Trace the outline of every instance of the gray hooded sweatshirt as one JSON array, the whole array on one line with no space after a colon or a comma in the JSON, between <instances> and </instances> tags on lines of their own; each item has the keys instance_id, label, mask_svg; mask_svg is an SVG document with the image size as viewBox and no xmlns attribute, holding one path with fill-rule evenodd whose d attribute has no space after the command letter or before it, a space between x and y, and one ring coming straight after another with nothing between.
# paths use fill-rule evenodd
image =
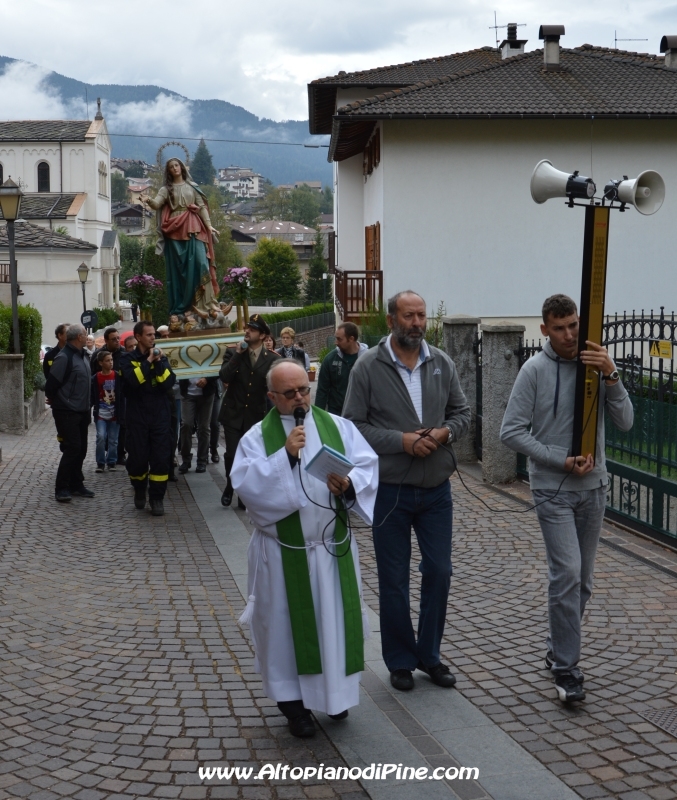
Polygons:
<instances>
[{"instance_id":1,"label":"gray hooded sweatshirt","mask_svg":"<svg viewBox=\"0 0 677 800\"><path fill-rule=\"evenodd\" d=\"M632 428L634 415L632 403L621 381L609 386L599 377L600 413L598 417L597 444L594 470L583 476L570 475L561 483L566 474L565 461L572 453L573 424L577 358L571 360L559 358L548 339L542 351L527 361L521 369L515 382L504 417L500 434L501 441L510 448L529 457L529 475L531 489L557 490L562 483L562 491L583 491L608 485L605 454L605 436L604 413L608 412L613 423L623 432Z\"/></svg>"}]
</instances>

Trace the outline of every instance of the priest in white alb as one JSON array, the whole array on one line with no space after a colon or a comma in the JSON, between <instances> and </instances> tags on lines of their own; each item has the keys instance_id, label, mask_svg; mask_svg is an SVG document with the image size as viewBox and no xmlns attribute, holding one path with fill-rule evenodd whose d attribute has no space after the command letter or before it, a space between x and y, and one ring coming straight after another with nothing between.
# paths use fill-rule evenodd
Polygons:
<instances>
[{"instance_id":1,"label":"priest in white alb","mask_svg":"<svg viewBox=\"0 0 677 800\"><path fill-rule=\"evenodd\" d=\"M256 669L262 674L264 690L287 718L291 734L301 737L314 736L315 728L310 711L324 713L335 719L345 719L349 708L359 703L359 683L364 664L364 638L367 631L365 610L362 602L359 560L356 542L350 528L349 511L355 512L370 525L378 484L378 458L353 423L311 406L307 373L298 362L280 358L267 375L269 396L275 407L241 439L231 473L232 485L244 503L255 527L248 550L249 600L240 623L250 625L256 657ZM306 467L325 445L340 453L354 465L345 478L331 471L323 481L311 476Z\"/></svg>"}]
</instances>

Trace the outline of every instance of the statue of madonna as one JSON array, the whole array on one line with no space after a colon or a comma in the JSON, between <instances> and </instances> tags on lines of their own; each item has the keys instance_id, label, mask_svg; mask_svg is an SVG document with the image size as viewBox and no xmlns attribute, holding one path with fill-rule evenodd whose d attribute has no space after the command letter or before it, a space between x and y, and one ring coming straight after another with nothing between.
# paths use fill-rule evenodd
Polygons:
<instances>
[{"instance_id":1,"label":"statue of madonna","mask_svg":"<svg viewBox=\"0 0 677 800\"><path fill-rule=\"evenodd\" d=\"M187 168L179 158L170 158L165 166L164 184L153 200L143 193L140 197L141 202L157 212L157 227L159 238L155 253L164 255L166 270L166 286L170 314L183 314L188 310L206 319L210 312L219 310L217 300L219 290L215 268L213 242L219 232L212 228L206 196L190 178Z\"/></svg>"}]
</instances>

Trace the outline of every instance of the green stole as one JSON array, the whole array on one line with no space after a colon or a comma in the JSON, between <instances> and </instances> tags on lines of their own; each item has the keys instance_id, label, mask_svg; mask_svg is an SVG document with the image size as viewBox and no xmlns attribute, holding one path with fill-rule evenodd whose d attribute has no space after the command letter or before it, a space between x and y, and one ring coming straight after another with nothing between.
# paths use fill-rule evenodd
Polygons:
<instances>
[{"instance_id":1,"label":"green stole","mask_svg":"<svg viewBox=\"0 0 677 800\"><path fill-rule=\"evenodd\" d=\"M277 533L281 544L281 554L298 674L322 674L319 640L306 550L299 511L295 512L276 523ZM353 555L349 543L345 542L346 552L336 557L343 603L345 636L346 676L364 670L364 641L360 598ZM274 407L263 420L261 427L267 458L285 447L287 437L278 410ZM314 406L312 412L321 442L345 455L345 448L336 424L329 414ZM347 536L346 512L340 498L336 498L337 513L333 541L343 542Z\"/></svg>"}]
</instances>

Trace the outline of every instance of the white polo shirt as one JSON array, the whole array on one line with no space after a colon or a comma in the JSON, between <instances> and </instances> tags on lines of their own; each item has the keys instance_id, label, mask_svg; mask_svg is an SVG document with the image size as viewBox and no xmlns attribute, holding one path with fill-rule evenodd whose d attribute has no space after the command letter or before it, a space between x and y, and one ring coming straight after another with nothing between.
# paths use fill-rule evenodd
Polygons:
<instances>
[{"instance_id":1,"label":"white polo shirt","mask_svg":"<svg viewBox=\"0 0 677 800\"><path fill-rule=\"evenodd\" d=\"M420 368L429 355L429 349L426 341L422 338L419 356L419 360L413 370L411 370L401 362L394 352L391 344L392 334L390 334L386 341L386 346L390 355L398 370L398 372L407 389L420 422L422 423L422 386Z\"/></svg>"}]
</instances>

